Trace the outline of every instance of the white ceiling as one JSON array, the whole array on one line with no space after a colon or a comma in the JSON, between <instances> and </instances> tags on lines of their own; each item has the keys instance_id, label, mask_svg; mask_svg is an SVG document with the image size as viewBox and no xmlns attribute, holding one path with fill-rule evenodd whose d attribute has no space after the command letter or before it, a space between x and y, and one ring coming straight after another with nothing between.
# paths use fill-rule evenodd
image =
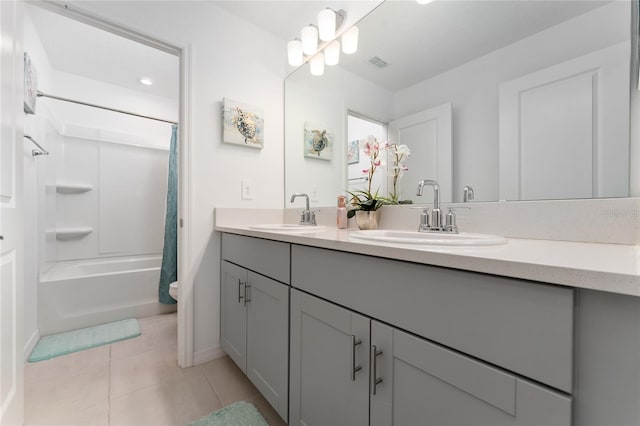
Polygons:
<instances>
[{"instance_id":1,"label":"white ceiling","mask_svg":"<svg viewBox=\"0 0 640 426\"><path fill-rule=\"evenodd\" d=\"M52 67L56 70L120 86L150 94L178 100L179 86L179 61L178 57L108 32L43 9L29 5L28 10ZM143 86L137 81L140 76L150 77L155 83L151 86Z\"/></svg>"},{"instance_id":2,"label":"white ceiling","mask_svg":"<svg viewBox=\"0 0 640 426\"><path fill-rule=\"evenodd\" d=\"M419 5L413 0L388 0L358 24L360 31L359 52L355 55L341 55L341 66L391 90L404 88L566 20L600 6L608 1L586 0L548 1L504 0L490 1L438 0L426 5ZM66 72L156 95L178 99L179 66L177 57L36 7L29 7L29 11L53 68ZM282 60L286 61L286 42L298 36L301 27L315 21L319 11L326 7L350 10L352 15L361 15L378 5L379 0L349 1L237 1L209 1L214 5L233 13L274 35L282 40ZM389 66L381 71L367 62L374 55L388 62ZM154 85L150 87L140 85L137 80L141 75L154 79ZM348 17L348 24L354 23L354 16Z\"/></svg>"},{"instance_id":3,"label":"white ceiling","mask_svg":"<svg viewBox=\"0 0 640 426\"><path fill-rule=\"evenodd\" d=\"M360 30L359 51L354 55L341 55L340 66L391 90L401 89L438 74L603 5L611 1L579 0L437 0L425 5L418 5L415 0L388 0L357 24ZM372 10L378 2L266 1L214 1L215 4L247 20L286 41L299 37L299 31L304 26L315 21L318 12L326 7L350 9L357 2ZM390 64L383 70L374 67L367 61L376 55ZM286 48L283 43L283 61Z\"/></svg>"}]
</instances>

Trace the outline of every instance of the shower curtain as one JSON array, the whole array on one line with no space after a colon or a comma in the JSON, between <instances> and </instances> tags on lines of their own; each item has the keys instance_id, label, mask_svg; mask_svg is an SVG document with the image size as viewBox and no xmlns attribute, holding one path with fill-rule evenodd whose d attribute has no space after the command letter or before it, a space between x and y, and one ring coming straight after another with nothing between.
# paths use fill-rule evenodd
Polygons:
<instances>
[{"instance_id":1,"label":"shower curtain","mask_svg":"<svg viewBox=\"0 0 640 426\"><path fill-rule=\"evenodd\" d=\"M171 297L169 293L169 287L172 282L177 281L177 217L178 185L177 168L178 164L177 157L178 153L177 148L177 125L173 125L172 130L169 154L168 181L164 238L164 243L159 288L159 302L165 304L175 304L176 300Z\"/></svg>"}]
</instances>

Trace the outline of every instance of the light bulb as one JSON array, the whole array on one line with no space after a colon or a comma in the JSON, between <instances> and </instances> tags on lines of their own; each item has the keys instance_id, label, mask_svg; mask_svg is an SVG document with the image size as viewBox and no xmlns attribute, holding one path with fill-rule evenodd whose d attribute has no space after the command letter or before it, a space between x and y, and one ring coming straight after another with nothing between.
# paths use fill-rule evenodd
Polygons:
<instances>
[{"instance_id":1,"label":"light bulb","mask_svg":"<svg viewBox=\"0 0 640 426\"><path fill-rule=\"evenodd\" d=\"M346 54L352 54L357 51L359 30L356 26L353 26L342 35L342 51Z\"/></svg>"},{"instance_id":2,"label":"light bulb","mask_svg":"<svg viewBox=\"0 0 640 426\"><path fill-rule=\"evenodd\" d=\"M320 52L310 59L310 71L312 75L317 76L321 76L324 72L324 53Z\"/></svg>"},{"instance_id":3,"label":"light bulb","mask_svg":"<svg viewBox=\"0 0 640 426\"><path fill-rule=\"evenodd\" d=\"M287 45L288 61L291 66L299 66L303 64L303 59L302 42L297 39L295 40L289 41Z\"/></svg>"},{"instance_id":4,"label":"light bulb","mask_svg":"<svg viewBox=\"0 0 640 426\"><path fill-rule=\"evenodd\" d=\"M325 64L329 66L333 66L339 64L340 50L340 44L336 39L326 47L324 51L325 60Z\"/></svg>"},{"instance_id":5,"label":"light bulb","mask_svg":"<svg viewBox=\"0 0 640 426\"><path fill-rule=\"evenodd\" d=\"M319 36L320 40L325 41L331 40L335 37L336 23L336 13L332 10L327 8L318 13L318 22Z\"/></svg>"},{"instance_id":6,"label":"light bulb","mask_svg":"<svg viewBox=\"0 0 640 426\"><path fill-rule=\"evenodd\" d=\"M303 53L307 55L312 55L317 52L318 40L318 29L314 26L310 25L303 28L301 32L302 48Z\"/></svg>"}]
</instances>

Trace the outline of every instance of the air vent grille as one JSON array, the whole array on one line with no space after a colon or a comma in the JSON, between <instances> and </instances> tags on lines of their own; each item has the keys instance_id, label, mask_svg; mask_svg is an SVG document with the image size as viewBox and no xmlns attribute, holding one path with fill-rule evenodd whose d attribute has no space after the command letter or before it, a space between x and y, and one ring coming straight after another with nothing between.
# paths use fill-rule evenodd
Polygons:
<instances>
[{"instance_id":1,"label":"air vent grille","mask_svg":"<svg viewBox=\"0 0 640 426\"><path fill-rule=\"evenodd\" d=\"M383 68L387 67L388 63L380 58L376 56L375 56L370 59L369 58L369 63L379 68Z\"/></svg>"}]
</instances>

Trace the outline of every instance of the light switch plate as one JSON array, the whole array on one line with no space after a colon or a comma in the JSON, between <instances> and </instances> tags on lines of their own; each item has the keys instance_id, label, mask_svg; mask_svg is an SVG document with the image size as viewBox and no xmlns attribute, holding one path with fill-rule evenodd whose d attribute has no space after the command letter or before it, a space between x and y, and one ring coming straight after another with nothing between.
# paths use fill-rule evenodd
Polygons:
<instances>
[{"instance_id":1,"label":"light switch plate","mask_svg":"<svg viewBox=\"0 0 640 426\"><path fill-rule=\"evenodd\" d=\"M319 200L319 196L318 189L319 188L315 187L311 189L313 190L312 191L310 195L310 201L314 202L318 202Z\"/></svg>"},{"instance_id":2,"label":"light switch plate","mask_svg":"<svg viewBox=\"0 0 640 426\"><path fill-rule=\"evenodd\" d=\"M241 182L241 199L244 200L253 200L254 194L254 188L253 181L249 180L244 180L242 181Z\"/></svg>"}]
</instances>

